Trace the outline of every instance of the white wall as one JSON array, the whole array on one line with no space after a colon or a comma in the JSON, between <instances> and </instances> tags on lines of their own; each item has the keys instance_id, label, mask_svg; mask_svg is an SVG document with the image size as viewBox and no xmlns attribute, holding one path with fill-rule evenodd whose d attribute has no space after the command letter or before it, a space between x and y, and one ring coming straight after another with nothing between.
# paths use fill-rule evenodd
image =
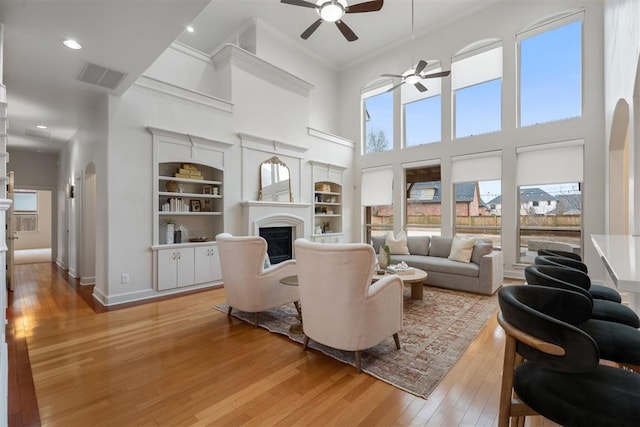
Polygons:
<instances>
[{"instance_id":1,"label":"white wall","mask_svg":"<svg viewBox=\"0 0 640 427\"><path fill-rule=\"evenodd\" d=\"M640 3L636 0L606 0L604 10L604 36L605 76L604 80L605 96L604 100L605 116L605 134L608 148L611 143L612 124L616 106L621 101L627 104L629 108L627 119L629 123L627 138L630 150L629 157L631 162L629 166L630 181L629 196L629 231L633 234L640 234L640 185L638 181L640 176L640 125ZM621 191L624 189L613 187L613 191Z\"/></svg>"},{"instance_id":2,"label":"white wall","mask_svg":"<svg viewBox=\"0 0 640 427\"><path fill-rule=\"evenodd\" d=\"M502 131L451 141L451 113L450 78L442 79L443 107L443 141L439 143L356 157L355 169L391 164L394 169L394 182L399 183L403 180L401 164L418 160L440 159L442 167L442 188L451 188L451 156L502 149L502 195L503 199L502 222L502 246L505 256L505 274L521 278L523 266L516 263L518 254L516 230L517 220L516 153L516 147L576 139L585 139L585 172L583 209L584 253L589 266L601 263L589 239L590 234L602 232L604 223L604 194L605 187L603 99L603 54L602 1L562 1L550 2L519 2L505 1L464 18L416 40L416 58L441 59L443 69L450 69L451 56L464 47L479 40L497 38L503 40L503 102ZM585 7L583 74L584 90L582 118L516 129L516 33L537 21L560 12ZM411 55L411 45L407 44L366 62L358 64L341 73L339 86L340 134L359 143L356 152L360 152L361 119L360 89L385 73L399 73L408 68ZM453 231L452 190L444 193L442 225L442 235L451 235ZM395 206L402 206L402 191L397 184L394 196ZM396 232L402 227L401 212L396 217ZM361 209L355 208L353 222L360 221ZM360 197L356 189L356 200Z\"/></svg>"},{"instance_id":3,"label":"white wall","mask_svg":"<svg viewBox=\"0 0 640 427\"><path fill-rule=\"evenodd\" d=\"M308 134L310 96L306 96L297 89L292 90L267 79L259 72L252 72L252 66L238 65L232 61L215 70L209 65L202 67L202 60L180 49L171 49L164 53L171 56L171 69L162 67L163 59L157 61L145 75L156 80L154 84L143 78L120 98L109 97L107 166L109 191L105 192L108 223L107 254L108 264L104 279L97 273L94 295L104 303L111 304L154 296L152 264L152 217L156 201L152 194L152 137L146 127L154 127L233 144L225 153L224 190L224 208L225 230L237 234L243 232L241 201L256 200L258 192L258 168L261 160L279 154L274 151L243 152L238 132L309 148L303 159L282 157L291 164L295 200L311 203L312 193L310 158L346 167L352 163L353 149L347 144L337 144ZM213 106L207 106L203 98L189 99L189 91L181 93L174 88L182 86L200 93L211 94L216 92L215 79L230 81L233 105L231 113L215 107L216 99L210 99ZM120 276L124 273L130 274L130 284L120 284ZM173 86L162 86L159 80Z\"/></svg>"}]
</instances>

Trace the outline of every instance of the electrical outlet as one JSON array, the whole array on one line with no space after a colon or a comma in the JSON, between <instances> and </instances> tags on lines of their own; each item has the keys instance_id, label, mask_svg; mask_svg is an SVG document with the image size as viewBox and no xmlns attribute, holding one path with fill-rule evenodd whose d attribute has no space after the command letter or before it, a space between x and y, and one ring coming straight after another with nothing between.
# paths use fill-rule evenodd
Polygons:
<instances>
[{"instance_id":1,"label":"electrical outlet","mask_svg":"<svg viewBox=\"0 0 640 427\"><path fill-rule=\"evenodd\" d=\"M130 280L130 277L128 273L126 273L121 275L121 284L128 284Z\"/></svg>"}]
</instances>

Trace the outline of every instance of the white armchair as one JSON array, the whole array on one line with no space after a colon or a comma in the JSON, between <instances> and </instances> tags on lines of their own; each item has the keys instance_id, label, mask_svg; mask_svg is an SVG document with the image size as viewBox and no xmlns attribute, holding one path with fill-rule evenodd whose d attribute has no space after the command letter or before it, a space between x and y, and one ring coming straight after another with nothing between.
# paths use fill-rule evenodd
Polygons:
<instances>
[{"instance_id":1,"label":"white armchair","mask_svg":"<svg viewBox=\"0 0 640 427\"><path fill-rule=\"evenodd\" d=\"M306 349L309 339L337 349L355 352L356 368L361 373L361 358L360 351L375 346L383 340L393 335L396 347L400 348L398 333L402 329L403 306L403 283L399 276L391 275L371 284L376 257L375 253L371 245L358 243L352 244L328 244L314 243L299 238L295 243L299 287L305 338L303 348Z\"/></svg>"},{"instance_id":2,"label":"white armchair","mask_svg":"<svg viewBox=\"0 0 640 427\"><path fill-rule=\"evenodd\" d=\"M232 308L251 313L255 313L255 324L257 328L259 321L259 313L264 310L299 301L298 287L280 284L280 279L297 274L296 261L291 259L264 269L267 250L267 243L262 237L256 236L235 237L227 233L223 233L216 236L222 270L222 279L228 306L228 315L231 315Z\"/></svg>"}]
</instances>

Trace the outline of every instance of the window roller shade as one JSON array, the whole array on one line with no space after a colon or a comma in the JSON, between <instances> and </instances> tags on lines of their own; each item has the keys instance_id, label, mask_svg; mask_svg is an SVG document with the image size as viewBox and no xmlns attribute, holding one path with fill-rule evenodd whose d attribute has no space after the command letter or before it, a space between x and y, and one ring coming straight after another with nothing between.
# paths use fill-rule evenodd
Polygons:
<instances>
[{"instance_id":1,"label":"window roller shade","mask_svg":"<svg viewBox=\"0 0 640 427\"><path fill-rule=\"evenodd\" d=\"M502 175L501 170L502 163L501 152L485 153L476 155L452 157L452 182L456 183L482 181L500 180Z\"/></svg>"},{"instance_id":2,"label":"window roller shade","mask_svg":"<svg viewBox=\"0 0 640 427\"><path fill-rule=\"evenodd\" d=\"M523 147L517 151L517 184L520 186L578 182L583 182L583 145L581 141L575 141L571 143L553 144L549 148L535 147Z\"/></svg>"},{"instance_id":3,"label":"window roller shade","mask_svg":"<svg viewBox=\"0 0 640 427\"><path fill-rule=\"evenodd\" d=\"M361 206L375 206L392 205L393 179L393 170L390 168L377 168L368 170L366 169L362 170L361 193Z\"/></svg>"}]
</instances>

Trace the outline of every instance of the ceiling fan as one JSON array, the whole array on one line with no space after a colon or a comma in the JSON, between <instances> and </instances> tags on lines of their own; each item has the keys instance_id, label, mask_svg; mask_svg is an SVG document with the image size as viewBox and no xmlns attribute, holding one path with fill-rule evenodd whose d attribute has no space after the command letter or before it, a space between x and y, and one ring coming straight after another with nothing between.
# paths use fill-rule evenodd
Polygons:
<instances>
[{"instance_id":1,"label":"ceiling fan","mask_svg":"<svg viewBox=\"0 0 640 427\"><path fill-rule=\"evenodd\" d=\"M345 0L327 0L316 3L303 0L281 0L282 3L315 9L320 17L313 23L301 34L301 38L306 40L312 35L323 22L334 22L339 30L348 41L356 41L358 37L342 19L345 14L378 11L383 7L383 0L376 0L363 2L349 6Z\"/></svg>"},{"instance_id":2,"label":"ceiling fan","mask_svg":"<svg viewBox=\"0 0 640 427\"><path fill-rule=\"evenodd\" d=\"M428 64L425 60L420 60L414 69L412 69L402 74L382 74L381 77L387 77L400 78L401 82L391 87L387 92L392 91L406 83L413 84L419 92L424 92L428 90L421 82L422 79L426 79L444 77L449 75L451 71L443 71L430 74L422 74ZM414 40L414 0L412 0L411 17L412 15L411 30L412 55L415 53ZM414 62L413 56L412 58L412 67Z\"/></svg>"}]
</instances>

